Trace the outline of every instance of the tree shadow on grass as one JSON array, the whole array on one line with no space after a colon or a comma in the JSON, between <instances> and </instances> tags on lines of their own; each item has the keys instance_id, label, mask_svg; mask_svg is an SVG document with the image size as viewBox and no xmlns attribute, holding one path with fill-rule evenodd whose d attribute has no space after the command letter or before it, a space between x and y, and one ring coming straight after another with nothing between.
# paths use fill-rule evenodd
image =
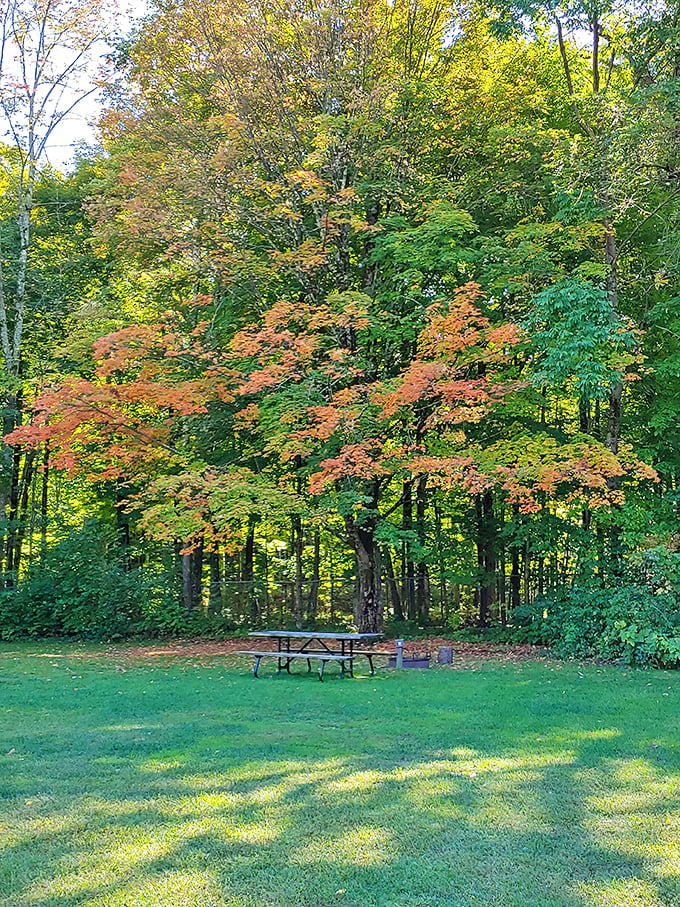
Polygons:
<instances>
[{"instance_id":1,"label":"tree shadow on grass","mask_svg":"<svg viewBox=\"0 0 680 907\"><path fill-rule=\"evenodd\" d=\"M201 907L210 903L282 907L342 904L371 907L410 905L498 905L502 907L582 907L610 888L637 890L645 886L655 899L639 903L671 905L676 889L651 875L639 859L602 846L593 836L584 807L578 764L532 767L516 757L513 764L488 764L488 754L479 754L487 768L474 773L475 758L384 764L378 773L364 757L319 771L318 763L300 764L287 774L263 764L259 785L254 777L191 792L184 783L143 804L140 796L119 803L74 804L72 817L51 830L38 831L2 857L24 863L27 849L41 855L33 883L3 892L9 903L46 907L73 907L90 903L142 905L149 891L165 892L161 903L191 905L192 889ZM60 875L69 893L50 892L39 884ZM89 873L102 881L82 886ZM670 804L651 803L647 806L668 809ZM279 797L270 794L283 783Z\"/></svg>"},{"instance_id":2,"label":"tree shadow on grass","mask_svg":"<svg viewBox=\"0 0 680 907\"><path fill-rule=\"evenodd\" d=\"M75 761L81 784L62 783L57 775L63 767L51 748L41 761L42 785L56 793L36 809L13 808L14 840L0 851L0 903L5 907L214 907L407 907L601 907L672 907L679 902L677 869L670 858L651 865L646 834L679 810L676 763L663 764L663 753L641 751L636 732L602 724L602 711L584 701L550 706L549 697L540 698L541 709L527 707L514 728L508 726L502 705L482 696L479 706L423 701L416 710L407 702L410 719L395 709L391 729L365 727L366 717L349 699L340 707L321 699L296 712L294 701L283 720L276 702L253 717L234 705L225 714L170 714L163 726L139 716L128 730L110 730L98 740L96 755ZM64 745L76 753L82 728L63 730ZM28 791L26 778L6 789L17 796Z\"/></svg>"}]
</instances>

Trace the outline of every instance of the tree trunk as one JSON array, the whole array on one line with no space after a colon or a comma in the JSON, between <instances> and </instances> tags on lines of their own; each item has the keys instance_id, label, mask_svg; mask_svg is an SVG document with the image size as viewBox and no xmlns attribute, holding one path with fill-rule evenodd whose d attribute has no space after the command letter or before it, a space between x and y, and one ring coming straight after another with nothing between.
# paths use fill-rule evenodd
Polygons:
<instances>
[{"instance_id":1,"label":"tree trunk","mask_svg":"<svg viewBox=\"0 0 680 907\"><path fill-rule=\"evenodd\" d=\"M606 220L604 224L605 228L605 262L608 267L606 282L607 292L613 309L616 313L619 309L618 292L618 277L617 268L618 254L615 230L611 220ZM617 454L619 445L621 426L623 385L621 381L616 381L611 388L609 396L609 408L605 444L612 453ZM617 476L610 480L610 487L617 488L621 481Z\"/></svg>"},{"instance_id":2,"label":"tree trunk","mask_svg":"<svg viewBox=\"0 0 680 907\"><path fill-rule=\"evenodd\" d=\"M318 610L320 579L320 530L315 528L313 538L313 558L312 575L307 605L307 620L310 626L316 621Z\"/></svg>"},{"instance_id":3,"label":"tree trunk","mask_svg":"<svg viewBox=\"0 0 680 907\"><path fill-rule=\"evenodd\" d=\"M202 598L203 551L204 544L202 538L199 543L191 554L191 595L192 609L197 610L202 610L203 603Z\"/></svg>"},{"instance_id":4,"label":"tree trunk","mask_svg":"<svg viewBox=\"0 0 680 907\"><path fill-rule=\"evenodd\" d=\"M12 449L12 468L8 502L9 506L8 520L6 532L4 574L6 588L13 588L16 582L13 562L14 548L18 527L18 521L20 494L20 473L22 452L20 446L16 446Z\"/></svg>"},{"instance_id":5,"label":"tree trunk","mask_svg":"<svg viewBox=\"0 0 680 907\"><path fill-rule=\"evenodd\" d=\"M477 496L476 504L477 524L477 542L478 564L480 577L479 594L479 611L478 622L480 627L488 627L493 605L496 599L496 573L495 530L493 510L493 495L491 491L486 491L482 494Z\"/></svg>"},{"instance_id":6,"label":"tree trunk","mask_svg":"<svg viewBox=\"0 0 680 907\"><path fill-rule=\"evenodd\" d=\"M200 610L202 603L202 579L203 557L203 541L201 540L191 552L184 550L180 551L182 574L182 606L188 612Z\"/></svg>"},{"instance_id":7,"label":"tree trunk","mask_svg":"<svg viewBox=\"0 0 680 907\"><path fill-rule=\"evenodd\" d=\"M25 312L29 249L31 240L31 218L33 206L33 194L36 175L36 166L32 154L33 133L31 128L27 171L23 174L19 195L17 222L19 237L16 283L12 319L8 316L4 286L0 295L0 345L7 374L15 380L18 389L21 370L21 350ZM12 499L18 481L16 452L5 444L4 437L20 424L21 396L20 390L9 391L4 401L3 436L0 446L0 521L6 520L8 507L12 510ZM11 561L13 541L8 534L5 542L4 557L5 566ZM8 571L5 584L12 585L12 580Z\"/></svg>"},{"instance_id":8,"label":"tree trunk","mask_svg":"<svg viewBox=\"0 0 680 907\"><path fill-rule=\"evenodd\" d=\"M417 608L419 621L426 624L429 620L431 597L428 565L424 557L424 553L427 542L425 521L427 505L427 476L421 476L418 481L416 493L417 511L417 528L419 540L420 553L417 568Z\"/></svg>"},{"instance_id":9,"label":"tree trunk","mask_svg":"<svg viewBox=\"0 0 680 907\"><path fill-rule=\"evenodd\" d=\"M605 446L614 454L618 453L621 432L623 387L622 381L616 380L610 390ZM618 311L618 283L617 266L618 254L615 231L611 221L605 221L605 258L609 269L607 277L607 291L614 311ZM623 557L620 527L613 521L609 533L609 542L612 572L614 576L621 576L623 569ZM613 476L608 479L608 487L612 490L617 490L621 483L621 477Z\"/></svg>"},{"instance_id":10,"label":"tree trunk","mask_svg":"<svg viewBox=\"0 0 680 907\"><path fill-rule=\"evenodd\" d=\"M412 547L411 534L413 530L413 508L412 481L405 481L403 485L402 504L402 528L405 534L402 563L403 578L402 583L402 598L406 605L407 618L413 621L417 619L415 580L415 568L411 553Z\"/></svg>"},{"instance_id":11,"label":"tree trunk","mask_svg":"<svg viewBox=\"0 0 680 907\"><path fill-rule=\"evenodd\" d=\"M353 517L346 517L345 520L349 541L356 559L357 579L354 608L354 618L356 627L359 632L380 632L383 624L383 609L381 579L381 569L379 547L374 538L374 527L358 526Z\"/></svg>"},{"instance_id":12,"label":"tree trunk","mask_svg":"<svg viewBox=\"0 0 680 907\"><path fill-rule=\"evenodd\" d=\"M383 549L383 557L392 606L393 614L396 621L404 621L404 616L399 588L395 577L392 559L389 547L385 546Z\"/></svg>"},{"instance_id":13,"label":"tree trunk","mask_svg":"<svg viewBox=\"0 0 680 907\"><path fill-rule=\"evenodd\" d=\"M41 504L40 512L41 516L40 526L41 546L40 559L44 561L47 551L48 506L49 498L49 446L47 442L44 449L42 469Z\"/></svg>"},{"instance_id":14,"label":"tree trunk","mask_svg":"<svg viewBox=\"0 0 680 907\"><path fill-rule=\"evenodd\" d=\"M118 486L115 491L115 512L117 536L122 550L122 564L125 572L129 572L131 568L130 555L130 530L129 515L125 509L125 496L122 488Z\"/></svg>"},{"instance_id":15,"label":"tree trunk","mask_svg":"<svg viewBox=\"0 0 680 907\"><path fill-rule=\"evenodd\" d=\"M10 557L11 539L11 521L17 498L18 468L20 455L18 447L11 447L4 443L4 437L17 427L19 420L20 396L16 394L8 394L5 399L2 421L2 428L3 438L0 444L0 523L4 526L0 554L0 562L5 570ZM2 579L6 584L6 576Z\"/></svg>"},{"instance_id":16,"label":"tree trunk","mask_svg":"<svg viewBox=\"0 0 680 907\"><path fill-rule=\"evenodd\" d=\"M208 605L209 613L214 614L218 614L221 610L222 597L221 596L221 560L219 550L212 550L209 555L209 570L210 574L208 598Z\"/></svg>"},{"instance_id":17,"label":"tree trunk","mask_svg":"<svg viewBox=\"0 0 680 907\"><path fill-rule=\"evenodd\" d=\"M439 573L440 601L441 615L444 620L448 620L448 595L446 579L446 567L443 543L443 527L441 509L440 505L435 499L434 506L436 533L436 539Z\"/></svg>"},{"instance_id":18,"label":"tree trunk","mask_svg":"<svg viewBox=\"0 0 680 907\"><path fill-rule=\"evenodd\" d=\"M18 509L15 526L10 537L8 555L8 570L14 578L18 578L21 564L23 544L26 533L30 494L37 466L37 449L33 448L25 454L21 481L19 485L18 502Z\"/></svg>"},{"instance_id":19,"label":"tree trunk","mask_svg":"<svg viewBox=\"0 0 680 907\"><path fill-rule=\"evenodd\" d=\"M297 514L291 515L291 547L294 559L294 563L295 575L293 589L293 615L297 629L301 631L303 624L304 611L303 600L303 530L301 517Z\"/></svg>"},{"instance_id":20,"label":"tree trunk","mask_svg":"<svg viewBox=\"0 0 680 907\"><path fill-rule=\"evenodd\" d=\"M529 604L531 601L531 561L528 541L526 541L523 547L524 557L523 569L524 579L524 596L525 604Z\"/></svg>"},{"instance_id":21,"label":"tree trunk","mask_svg":"<svg viewBox=\"0 0 680 907\"><path fill-rule=\"evenodd\" d=\"M192 593L191 570L191 554L187 552L180 552L182 575L182 605L185 611L189 612L193 609Z\"/></svg>"},{"instance_id":22,"label":"tree trunk","mask_svg":"<svg viewBox=\"0 0 680 907\"><path fill-rule=\"evenodd\" d=\"M258 621L260 616L257 597L254 593L254 569L255 537L256 517L250 516L248 521L245 544L243 552L243 566L241 574L243 600L248 602L250 616L250 620L254 623Z\"/></svg>"},{"instance_id":23,"label":"tree trunk","mask_svg":"<svg viewBox=\"0 0 680 907\"><path fill-rule=\"evenodd\" d=\"M518 535L519 531L519 522L520 518L519 507L516 503L513 507L514 537L512 541L511 554L510 597L510 602L511 610L520 606L521 574L521 552Z\"/></svg>"}]
</instances>

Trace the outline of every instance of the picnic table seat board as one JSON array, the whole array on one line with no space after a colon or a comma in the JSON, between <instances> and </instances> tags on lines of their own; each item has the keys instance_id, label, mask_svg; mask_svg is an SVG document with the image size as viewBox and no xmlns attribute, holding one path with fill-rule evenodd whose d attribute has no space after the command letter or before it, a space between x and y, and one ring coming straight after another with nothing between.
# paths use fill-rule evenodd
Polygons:
<instances>
[{"instance_id":1,"label":"picnic table seat board","mask_svg":"<svg viewBox=\"0 0 680 907\"><path fill-rule=\"evenodd\" d=\"M308 671L311 671L311 660L320 660L319 678L322 682L326 662L339 662L341 669L341 679L347 672L345 665L347 663L351 672L352 657L345 655L339 655L326 652L321 653L311 652L299 652L241 650L234 654L255 656L254 677L258 677L260 661L264 657L277 658L279 663L277 669L277 674L285 668L290 674L290 663L296 659L306 659L308 666Z\"/></svg>"},{"instance_id":2,"label":"picnic table seat board","mask_svg":"<svg viewBox=\"0 0 680 907\"><path fill-rule=\"evenodd\" d=\"M290 673L290 663L297 658L306 658L308 663L308 670L311 670L311 659L320 661L320 680L323 680L323 674L326 663L331 662L341 663L341 678L346 674L346 665L350 676L354 676L353 663L356 655L360 654L366 657L369 663L371 674L374 675L373 651L369 649L354 650L354 642L369 644L382 638L380 633L361 633L313 631L260 630L248 633L250 638L275 640L278 647L274 650L241 650L238 654L250 654L256 659L253 676L258 677L260 659L270 657L279 659L278 672L284 668Z\"/></svg>"}]
</instances>

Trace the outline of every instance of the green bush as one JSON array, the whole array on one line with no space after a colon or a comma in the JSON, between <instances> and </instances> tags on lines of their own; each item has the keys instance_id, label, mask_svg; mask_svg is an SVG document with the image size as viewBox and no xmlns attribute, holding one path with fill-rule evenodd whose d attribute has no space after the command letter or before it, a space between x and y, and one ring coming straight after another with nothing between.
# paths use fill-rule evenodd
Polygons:
<instances>
[{"instance_id":1,"label":"green bush","mask_svg":"<svg viewBox=\"0 0 680 907\"><path fill-rule=\"evenodd\" d=\"M591 657L623 661L629 664L680 667L680 612L676 591L654 591L647 585L628 583L614 588L572 589L515 609L513 613L513 639L551 647L558 654L565 657Z\"/></svg>"},{"instance_id":2,"label":"green bush","mask_svg":"<svg viewBox=\"0 0 680 907\"><path fill-rule=\"evenodd\" d=\"M124 568L126 553L121 547L112 528L92 520L80 530L65 537L50 548L42 562L33 566L15 589L0 591L0 639L58 636L95 640L127 638L133 636L222 636L234 630L234 624L222 615L206 615L201 611L187 612L179 601L177 579L171 569L149 566Z\"/></svg>"},{"instance_id":3,"label":"green bush","mask_svg":"<svg viewBox=\"0 0 680 907\"><path fill-rule=\"evenodd\" d=\"M41 563L33 567L16 589L3 591L0 597L0 637L7 639L23 636L38 637L52 635L71 636L86 639L109 639L122 638L138 632L143 623L149 583L149 575L140 569L124 570L123 555L112 530L90 521L79 531L64 538L49 550Z\"/></svg>"}]
</instances>

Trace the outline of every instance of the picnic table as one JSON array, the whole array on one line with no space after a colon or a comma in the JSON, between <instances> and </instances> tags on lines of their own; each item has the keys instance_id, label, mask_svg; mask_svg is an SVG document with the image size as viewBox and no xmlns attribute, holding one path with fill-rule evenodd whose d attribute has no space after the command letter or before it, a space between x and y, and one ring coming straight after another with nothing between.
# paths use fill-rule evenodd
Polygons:
<instances>
[{"instance_id":1,"label":"picnic table","mask_svg":"<svg viewBox=\"0 0 680 907\"><path fill-rule=\"evenodd\" d=\"M249 637L276 641L277 649L255 650L242 650L235 654L248 655L255 657L254 677L258 677L259 666L262 658L276 658L278 663L277 673L284 669L290 674L290 664L297 659L305 659L310 672L312 660L320 661L319 678L322 682L325 665L330 662L339 664L342 678L347 672L353 677L353 661L359 655L366 657L372 674L374 674L373 651L367 648L355 648L355 644L368 645L382 639L382 633L364 633L308 631L264 630L250 632Z\"/></svg>"}]
</instances>

